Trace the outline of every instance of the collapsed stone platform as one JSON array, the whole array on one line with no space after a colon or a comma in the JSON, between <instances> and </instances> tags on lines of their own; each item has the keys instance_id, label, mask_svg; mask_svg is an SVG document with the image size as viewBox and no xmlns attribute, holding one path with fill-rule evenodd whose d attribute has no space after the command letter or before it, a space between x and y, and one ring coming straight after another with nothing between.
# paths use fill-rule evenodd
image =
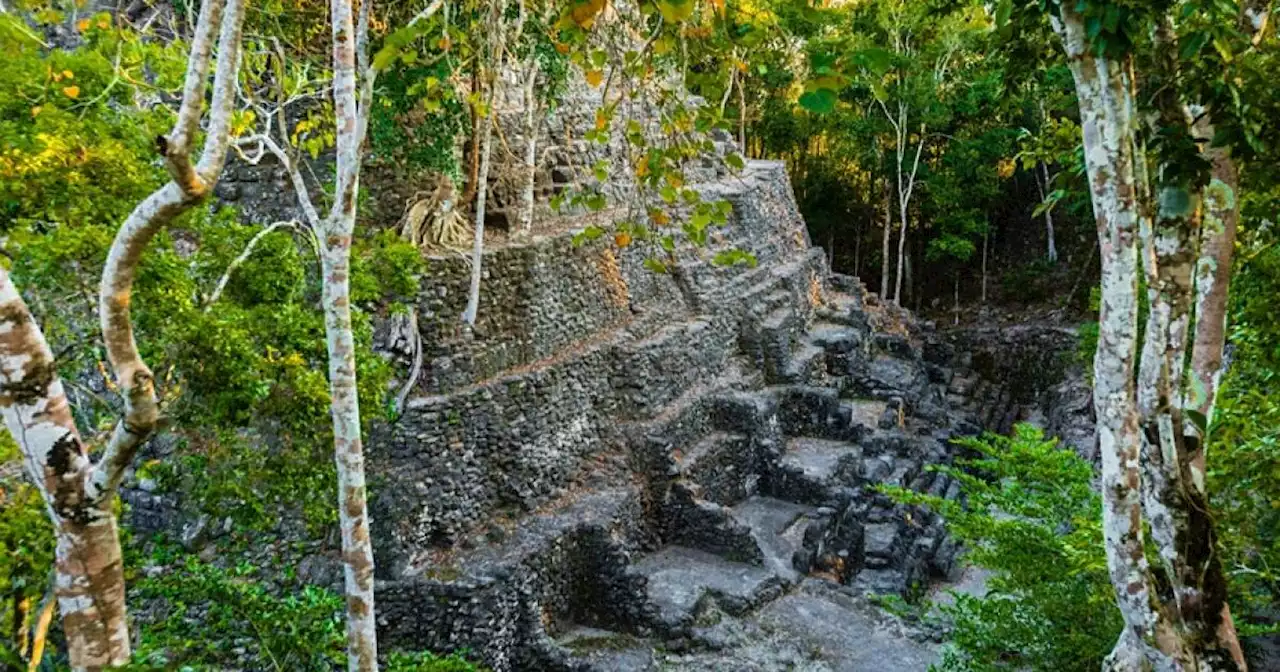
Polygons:
<instances>
[{"instance_id":1,"label":"collapsed stone platform","mask_svg":"<svg viewBox=\"0 0 1280 672\"><path fill-rule=\"evenodd\" d=\"M920 347L909 335L878 332L860 282L830 273L820 250L812 248L781 164L753 161L741 176L704 187L704 197L729 199L734 215L707 251L687 252L669 275L643 269L644 250L594 244L575 248L568 233L488 252L479 323L467 334L453 327L465 299L465 265L449 259L435 259L418 311L429 356L402 418L371 441L380 636L386 646L470 651L495 670L793 669L924 670L936 656L932 643L871 605L869 595L918 596L932 583L955 575L957 549L931 512L895 504L875 488L890 483L955 499L959 485L925 467L952 461L951 435L979 430L973 416L949 411L957 396L952 349ZM750 250L759 263L725 268L707 263L716 249Z\"/></svg>"}]
</instances>

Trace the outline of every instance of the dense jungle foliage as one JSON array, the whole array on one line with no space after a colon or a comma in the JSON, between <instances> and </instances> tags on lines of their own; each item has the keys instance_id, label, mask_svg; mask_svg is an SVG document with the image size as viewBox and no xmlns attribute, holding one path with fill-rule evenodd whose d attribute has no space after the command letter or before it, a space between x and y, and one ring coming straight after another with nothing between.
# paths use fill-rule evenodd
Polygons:
<instances>
[{"instance_id":1,"label":"dense jungle foliage","mask_svg":"<svg viewBox=\"0 0 1280 672\"><path fill-rule=\"evenodd\" d=\"M1071 77L1047 19L1009 21L1010 5L946 1L662 0L642 3L653 61L629 60L630 74L655 90L670 76L702 99L668 122L680 130L719 128L738 140L744 156L784 160L813 240L831 253L834 266L904 305L936 312L943 322L979 320L1013 306L1092 320L1099 261L1081 141L1081 116ZM260 239L242 262L234 261L266 226L216 198L161 232L142 261L133 302L138 344L155 372L170 427L147 447L133 468L145 491L168 495L207 522L213 551L196 555L177 537L127 535L127 574L139 628L133 669L221 669L249 656L279 669L337 669L345 661L342 597L298 577L296 561L335 535L338 521L318 243L302 226L279 226ZM98 330L96 286L115 230L140 200L167 179L154 145L173 123L173 102L181 88L195 6L174 0L143 20L100 4L72 0L4 2L0 20L0 257L51 341L77 420L92 444L105 441L118 412ZM1097 669L1121 628L1106 571L1094 468L1024 426L1012 437L967 441L976 458L946 470L964 483L968 508L898 490L900 500L939 509L978 564L996 572L989 597L962 597L945 609L951 646L943 670ZM1208 436L1209 489L1237 627L1246 638L1273 633L1280 618L1280 335L1279 154L1260 132L1244 171L1229 317L1228 367ZM451 17L440 33L400 29L419 7L374 7L375 52L382 65L369 132L368 182L451 177L473 199L478 127L488 105L473 88L485 71L484 2L447 3ZM400 201L379 202L376 183L360 203L351 277L361 410L366 428L395 414L392 366L373 350L373 317L404 313L421 287L424 257L395 230ZM313 100L306 114L288 120L292 142L313 161L333 149L326 4L302 0L252 3L246 23L245 80L279 69L288 94ZM54 548L44 502L20 477L0 481L0 665L24 666L31 624L46 603ZM606 2L576 0L530 13L530 37L488 67L538 61L542 115L572 86L607 87L607 47L591 42L590 23ZM685 188L679 165L706 148L676 143L644 147L633 179L694 213L684 230L692 241L725 220L728 211ZM672 237L652 233L670 218L652 207L613 235L619 245L652 238L654 272L665 272ZM447 672L477 669L463 657L396 653L387 669ZM1179 56L1190 64L1236 48L1227 33L1209 35ZM1243 108L1275 110L1280 88L1231 89ZM1255 74L1280 76L1274 31L1257 44ZM1238 7L1228 0L1183 2L1189 24ZM559 195L558 207L606 208L598 189ZM20 471L17 446L0 435L0 476ZM1081 360L1091 359L1097 326L1084 325ZM603 143L617 109L594 110ZM259 120L239 110L233 133L245 136ZM66 661L50 651L41 669L58 669ZM605 167L581 167L604 182ZM730 253L722 263L755 263ZM1094 3L1126 8L1142 2Z\"/></svg>"}]
</instances>

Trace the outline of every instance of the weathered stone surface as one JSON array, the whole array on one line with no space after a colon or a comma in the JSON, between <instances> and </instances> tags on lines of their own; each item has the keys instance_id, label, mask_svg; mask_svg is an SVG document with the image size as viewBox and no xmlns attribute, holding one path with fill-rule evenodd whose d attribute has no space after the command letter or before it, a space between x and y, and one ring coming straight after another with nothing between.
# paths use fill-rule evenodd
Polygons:
<instances>
[{"instance_id":1,"label":"weathered stone surface","mask_svg":"<svg viewBox=\"0 0 1280 672\"><path fill-rule=\"evenodd\" d=\"M381 625L386 645L472 650L494 670L924 670L934 652L856 596L875 592L913 597L956 571L958 549L931 512L896 504L875 488L889 483L955 499L959 486L924 467L952 461L951 435L981 421L978 405L952 415L945 395L950 384L960 405L970 406L979 385L956 384L955 352L917 335L876 334L858 281L828 274L822 253L811 249L780 166L756 162L739 181L703 185L706 195L731 200L735 217L711 248L735 246L757 255L757 267L717 268L698 255L682 257L675 273L660 277L643 270L633 248L609 257L603 248L573 248L564 234L487 252L489 297L474 332L452 332L465 288L465 267L441 263L421 296L422 332L435 350L405 414L372 443Z\"/></svg>"},{"instance_id":2,"label":"weathered stone surface","mask_svg":"<svg viewBox=\"0 0 1280 672\"><path fill-rule=\"evenodd\" d=\"M732 512L733 516L751 531L751 536L761 550L765 567L789 584L797 581L807 568L796 567L795 556L803 548L806 531L814 521L809 506L765 497L753 496L735 507Z\"/></svg>"},{"instance_id":3,"label":"weathered stone surface","mask_svg":"<svg viewBox=\"0 0 1280 672\"><path fill-rule=\"evenodd\" d=\"M780 599L763 609L760 616L761 622L793 636L818 650L820 659L831 669L846 672L917 672L925 670L939 658L930 646L912 640L893 622L877 612L875 607L861 600L823 586L817 582L807 581L803 590Z\"/></svg>"},{"instance_id":4,"label":"weathered stone surface","mask_svg":"<svg viewBox=\"0 0 1280 672\"><path fill-rule=\"evenodd\" d=\"M647 580L649 600L657 607L657 626L670 633L676 633L691 625L704 598L712 597L720 607L731 613L740 614L781 592L781 583L773 572L761 567L731 562L711 554L677 546L669 546L661 551L644 557L632 569Z\"/></svg>"}]
</instances>

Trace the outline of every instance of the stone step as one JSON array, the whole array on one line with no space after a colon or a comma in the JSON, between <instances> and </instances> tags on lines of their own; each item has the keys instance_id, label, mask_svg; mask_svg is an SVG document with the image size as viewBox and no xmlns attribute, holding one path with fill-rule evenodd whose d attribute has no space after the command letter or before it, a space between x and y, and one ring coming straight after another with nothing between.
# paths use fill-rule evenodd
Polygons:
<instances>
[{"instance_id":1,"label":"stone step","mask_svg":"<svg viewBox=\"0 0 1280 672\"><path fill-rule=\"evenodd\" d=\"M844 407L838 390L830 387L807 385L776 385L765 388L778 402L777 410L781 431L790 436L805 436L846 441L858 441L867 430L850 423L850 409Z\"/></svg>"},{"instance_id":2,"label":"stone step","mask_svg":"<svg viewBox=\"0 0 1280 672\"><path fill-rule=\"evenodd\" d=\"M826 373L826 351L820 347L807 343L802 345L796 351L792 352L789 360L783 368L777 380L767 381L773 383L793 383L800 384L820 382Z\"/></svg>"},{"instance_id":3,"label":"stone step","mask_svg":"<svg viewBox=\"0 0 1280 672\"><path fill-rule=\"evenodd\" d=\"M657 669L652 643L629 634L584 626L575 626L555 638L555 643L568 652L572 661L577 664L577 668L597 672L640 672Z\"/></svg>"},{"instance_id":4,"label":"stone step","mask_svg":"<svg viewBox=\"0 0 1280 672\"><path fill-rule=\"evenodd\" d=\"M766 334L785 330L790 326L795 324L797 320L795 311L793 307L789 305L783 305L776 308L764 316L759 323L759 329ZM786 300L790 301L789 294Z\"/></svg>"},{"instance_id":5,"label":"stone step","mask_svg":"<svg viewBox=\"0 0 1280 672\"><path fill-rule=\"evenodd\" d=\"M869 433L881 427L886 415L889 405L886 401L871 399L850 399L841 401L841 411L847 411L852 424L863 427Z\"/></svg>"},{"instance_id":6,"label":"stone step","mask_svg":"<svg viewBox=\"0 0 1280 672\"><path fill-rule=\"evenodd\" d=\"M585 492L568 492L536 510L521 517L512 525L493 524L483 535L471 536L468 550L456 550L450 555L426 554L412 559L403 571L405 576L424 576L429 579L451 582L458 580L469 583L482 583L508 575L513 568L551 552L565 538L590 530L610 531L634 525L641 497L640 489L632 485L599 488Z\"/></svg>"},{"instance_id":7,"label":"stone step","mask_svg":"<svg viewBox=\"0 0 1280 672\"><path fill-rule=\"evenodd\" d=\"M755 461L748 438L742 434L720 431L715 431L705 436L686 451L677 451L675 457L680 476L699 486L701 496L709 501L729 505L740 501L753 491L758 478L754 472Z\"/></svg>"},{"instance_id":8,"label":"stone step","mask_svg":"<svg viewBox=\"0 0 1280 672\"><path fill-rule=\"evenodd\" d=\"M842 354L857 350L862 346L863 338L862 332L855 328L847 325L824 321L818 321L811 325L807 332L809 341L829 352Z\"/></svg>"},{"instance_id":9,"label":"stone step","mask_svg":"<svg viewBox=\"0 0 1280 672\"><path fill-rule=\"evenodd\" d=\"M780 595L782 591L782 582L769 568L732 562L708 553L678 546L668 546L643 557L628 570L646 578L648 599L655 608L656 627L668 634L680 633L692 626L700 610L706 607L705 600L713 599L720 608L731 614L742 614Z\"/></svg>"},{"instance_id":10,"label":"stone step","mask_svg":"<svg viewBox=\"0 0 1280 672\"><path fill-rule=\"evenodd\" d=\"M810 507L803 505L762 496L752 496L731 509L733 516L751 530L751 534L760 547L764 557L764 566L772 571L786 583L795 583L801 576L794 566L793 559L795 554L803 545L805 532L812 520Z\"/></svg>"},{"instance_id":11,"label":"stone step","mask_svg":"<svg viewBox=\"0 0 1280 672\"><path fill-rule=\"evenodd\" d=\"M765 627L791 635L806 643L831 669L849 672L922 672L938 662L938 654L934 647L914 640L895 619L887 616L864 598L854 596L826 582L810 579L803 582L801 589L773 602L761 610L758 619Z\"/></svg>"},{"instance_id":12,"label":"stone step","mask_svg":"<svg viewBox=\"0 0 1280 672\"><path fill-rule=\"evenodd\" d=\"M785 452L779 460L778 471L773 480L772 495L788 500L801 502L817 506L829 504L835 499L839 499L840 490L850 488L857 484L862 468L862 449L858 444L844 441L804 437L789 439Z\"/></svg>"},{"instance_id":13,"label":"stone step","mask_svg":"<svg viewBox=\"0 0 1280 672\"><path fill-rule=\"evenodd\" d=\"M837 293L828 293L828 305L818 309L815 313L818 318L824 320L858 328L866 328L868 324L864 307L859 299L849 294Z\"/></svg>"}]
</instances>

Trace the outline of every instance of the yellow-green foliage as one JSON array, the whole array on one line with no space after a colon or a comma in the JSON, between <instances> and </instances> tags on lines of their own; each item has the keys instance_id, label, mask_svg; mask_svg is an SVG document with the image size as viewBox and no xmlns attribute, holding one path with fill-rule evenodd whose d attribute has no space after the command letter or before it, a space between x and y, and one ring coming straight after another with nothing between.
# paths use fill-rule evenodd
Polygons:
<instances>
[{"instance_id":1,"label":"yellow-green foliage","mask_svg":"<svg viewBox=\"0 0 1280 672\"><path fill-rule=\"evenodd\" d=\"M242 221L235 210L210 205L187 213L153 241L139 269L132 306L139 347L156 374L178 448L170 457L139 462L139 472L165 489L182 489L185 504L234 524L230 542L249 542L257 531L277 529L282 518L300 518L317 537L337 522L328 400L327 362L317 260L310 240L285 228L265 236L233 274L219 302L207 301L220 277L264 223ZM118 27L105 15L89 17L76 26L85 42L73 51L46 48L37 32L10 15L0 15L0 255L50 340L86 440L98 446L119 413L100 393L106 373L96 316L97 281L115 231L140 200L168 179L157 158L154 138L172 128L173 114L165 102L177 97L187 54L184 43L151 39ZM417 251L390 235L366 235L355 241L352 276L360 401L366 421L384 413L391 366L372 352L372 317L415 295L423 261ZM42 506L29 487L4 493L0 514L0 601L7 606L13 593L42 593L52 545ZM8 614L0 613L0 638L10 637Z\"/></svg>"}]
</instances>

